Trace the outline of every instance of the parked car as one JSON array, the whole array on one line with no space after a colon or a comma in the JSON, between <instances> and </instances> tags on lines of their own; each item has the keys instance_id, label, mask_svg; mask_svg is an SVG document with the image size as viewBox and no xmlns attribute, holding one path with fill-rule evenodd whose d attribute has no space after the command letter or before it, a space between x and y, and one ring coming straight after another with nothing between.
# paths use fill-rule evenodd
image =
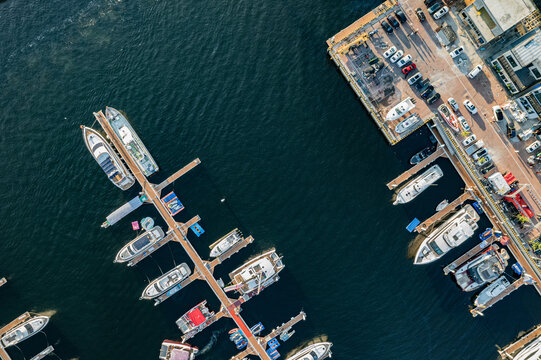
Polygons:
<instances>
[{"instance_id":1,"label":"parked car","mask_svg":"<svg viewBox=\"0 0 541 360\"><path fill-rule=\"evenodd\" d=\"M482 167L486 166L490 164L492 160L490 156L490 155L487 154L477 160L476 163L477 166Z\"/></svg>"},{"instance_id":2,"label":"parked car","mask_svg":"<svg viewBox=\"0 0 541 360\"><path fill-rule=\"evenodd\" d=\"M476 135L473 134L467 137L462 141L462 145L465 147L466 147L475 142L477 138L476 139Z\"/></svg>"},{"instance_id":3,"label":"parked car","mask_svg":"<svg viewBox=\"0 0 541 360\"><path fill-rule=\"evenodd\" d=\"M410 73L414 70L416 69L416 67L415 63L412 63L412 64L402 69L403 74L407 76Z\"/></svg>"},{"instance_id":4,"label":"parked car","mask_svg":"<svg viewBox=\"0 0 541 360\"><path fill-rule=\"evenodd\" d=\"M417 82L422 78L422 74L419 72L418 72L409 79L408 80L408 84L411 85L415 84Z\"/></svg>"},{"instance_id":5,"label":"parked car","mask_svg":"<svg viewBox=\"0 0 541 360\"><path fill-rule=\"evenodd\" d=\"M541 146L541 141L537 140L536 140L527 147L526 150L529 153L531 153L536 150Z\"/></svg>"},{"instance_id":6,"label":"parked car","mask_svg":"<svg viewBox=\"0 0 541 360\"><path fill-rule=\"evenodd\" d=\"M441 95L438 93L436 93L430 97L427 101L428 104L432 104L438 100L439 98L440 100Z\"/></svg>"},{"instance_id":7,"label":"parked car","mask_svg":"<svg viewBox=\"0 0 541 360\"><path fill-rule=\"evenodd\" d=\"M412 56L409 54L398 60L399 61L395 64L399 67L402 67L406 65L406 64L412 60Z\"/></svg>"},{"instance_id":8,"label":"parked car","mask_svg":"<svg viewBox=\"0 0 541 360\"><path fill-rule=\"evenodd\" d=\"M482 157L488 154L488 150L487 152L486 148L482 148L476 151L476 152L472 154L472 158L475 160L477 160Z\"/></svg>"},{"instance_id":9,"label":"parked car","mask_svg":"<svg viewBox=\"0 0 541 360\"><path fill-rule=\"evenodd\" d=\"M464 48L461 46L460 46L449 53L451 57L451 58L455 58L464 52Z\"/></svg>"},{"instance_id":10,"label":"parked car","mask_svg":"<svg viewBox=\"0 0 541 360\"><path fill-rule=\"evenodd\" d=\"M434 19L438 20L439 19L441 18L449 12L449 9L446 5L439 10L433 14Z\"/></svg>"},{"instance_id":11,"label":"parked car","mask_svg":"<svg viewBox=\"0 0 541 360\"><path fill-rule=\"evenodd\" d=\"M504 115L502 110L500 106L497 105L493 107L493 109L494 117L496 121L500 121L504 119Z\"/></svg>"},{"instance_id":12,"label":"parked car","mask_svg":"<svg viewBox=\"0 0 541 360\"><path fill-rule=\"evenodd\" d=\"M390 24L386 22L388 21L382 20L380 24L381 24L382 28L388 33L392 33L393 32L393 28L389 25Z\"/></svg>"},{"instance_id":13,"label":"parked car","mask_svg":"<svg viewBox=\"0 0 541 360\"><path fill-rule=\"evenodd\" d=\"M393 26L391 27L397 28L401 25L399 23L396 19L396 18L391 15L390 15L388 16L387 17L387 21Z\"/></svg>"},{"instance_id":14,"label":"parked car","mask_svg":"<svg viewBox=\"0 0 541 360\"><path fill-rule=\"evenodd\" d=\"M464 100L464 102L463 103L466 108L471 114L475 114L477 113L477 109L473 103L469 100Z\"/></svg>"},{"instance_id":15,"label":"parked car","mask_svg":"<svg viewBox=\"0 0 541 360\"><path fill-rule=\"evenodd\" d=\"M460 126L461 127L463 131L467 132L471 132L471 129L464 116L459 116L458 119Z\"/></svg>"},{"instance_id":16,"label":"parked car","mask_svg":"<svg viewBox=\"0 0 541 360\"><path fill-rule=\"evenodd\" d=\"M484 167L480 170L481 174L485 175L493 169L494 169L495 166L493 162L492 162L489 164L485 167Z\"/></svg>"},{"instance_id":17,"label":"parked car","mask_svg":"<svg viewBox=\"0 0 541 360\"><path fill-rule=\"evenodd\" d=\"M393 64L394 63L403 56L404 52L402 50L398 50L395 54L391 56L390 60Z\"/></svg>"},{"instance_id":18,"label":"parked car","mask_svg":"<svg viewBox=\"0 0 541 360\"><path fill-rule=\"evenodd\" d=\"M459 109L458 103L456 102L454 98L452 98L452 97L448 99L448 102L451 107L454 111L458 111Z\"/></svg>"},{"instance_id":19,"label":"parked car","mask_svg":"<svg viewBox=\"0 0 541 360\"><path fill-rule=\"evenodd\" d=\"M422 91L423 88L428 85L430 80L427 78L421 81L417 82L415 86L417 90Z\"/></svg>"},{"instance_id":20,"label":"parked car","mask_svg":"<svg viewBox=\"0 0 541 360\"><path fill-rule=\"evenodd\" d=\"M424 22L426 19L426 17L423 12L421 8L417 8L416 11L415 11L418 18L420 22Z\"/></svg>"},{"instance_id":21,"label":"parked car","mask_svg":"<svg viewBox=\"0 0 541 360\"><path fill-rule=\"evenodd\" d=\"M438 0L424 0L424 2L425 6L429 7L433 5L431 4L433 4Z\"/></svg>"},{"instance_id":22,"label":"parked car","mask_svg":"<svg viewBox=\"0 0 541 360\"><path fill-rule=\"evenodd\" d=\"M434 89L435 88L431 85L429 85L426 89L421 92L421 97L427 99L429 98L431 94Z\"/></svg>"},{"instance_id":23,"label":"parked car","mask_svg":"<svg viewBox=\"0 0 541 360\"><path fill-rule=\"evenodd\" d=\"M470 72L467 76L471 79L472 79L478 75L482 70L483 66L480 64L479 64L471 71Z\"/></svg>"},{"instance_id":24,"label":"parked car","mask_svg":"<svg viewBox=\"0 0 541 360\"><path fill-rule=\"evenodd\" d=\"M405 23L407 20L407 18L402 10L398 10L394 13L396 17L401 23Z\"/></svg>"},{"instance_id":25,"label":"parked car","mask_svg":"<svg viewBox=\"0 0 541 360\"><path fill-rule=\"evenodd\" d=\"M388 49L388 50L384 52L383 56L385 57L383 58L388 58L394 54L396 53L397 49L395 46L392 46L392 47Z\"/></svg>"},{"instance_id":26,"label":"parked car","mask_svg":"<svg viewBox=\"0 0 541 360\"><path fill-rule=\"evenodd\" d=\"M442 6L442 3L438 2L428 8L428 12L431 16L432 15L438 11Z\"/></svg>"},{"instance_id":27,"label":"parked car","mask_svg":"<svg viewBox=\"0 0 541 360\"><path fill-rule=\"evenodd\" d=\"M506 122L507 134L508 137L510 138L514 138L516 135L516 129L513 120L511 120Z\"/></svg>"}]
</instances>

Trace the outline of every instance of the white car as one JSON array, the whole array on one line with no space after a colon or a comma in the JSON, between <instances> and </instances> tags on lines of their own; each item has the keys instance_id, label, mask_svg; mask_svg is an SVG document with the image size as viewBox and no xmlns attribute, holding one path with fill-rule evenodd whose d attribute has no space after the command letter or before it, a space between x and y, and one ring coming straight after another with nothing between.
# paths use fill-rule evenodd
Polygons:
<instances>
[{"instance_id":1,"label":"white car","mask_svg":"<svg viewBox=\"0 0 541 360\"><path fill-rule=\"evenodd\" d=\"M386 51L385 51L383 55L385 57L383 58L388 58L394 54L395 52L396 54L397 48L394 46L392 47Z\"/></svg>"},{"instance_id":2,"label":"white car","mask_svg":"<svg viewBox=\"0 0 541 360\"><path fill-rule=\"evenodd\" d=\"M446 5L439 10L433 14L434 19L439 19L445 15L449 12L449 9Z\"/></svg>"},{"instance_id":3,"label":"white car","mask_svg":"<svg viewBox=\"0 0 541 360\"><path fill-rule=\"evenodd\" d=\"M399 67L401 67L408 63L408 62L412 60L412 56L409 54L399 60L396 64Z\"/></svg>"},{"instance_id":4,"label":"white car","mask_svg":"<svg viewBox=\"0 0 541 360\"><path fill-rule=\"evenodd\" d=\"M455 58L461 54L463 53L464 49L463 47L458 47L449 53L451 57L451 58Z\"/></svg>"},{"instance_id":5,"label":"white car","mask_svg":"<svg viewBox=\"0 0 541 360\"><path fill-rule=\"evenodd\" d=\"M483 66L480 64L479 64L467 75L470 79L472 79L479 74L482 70Z\"/></svg>"},{"instance_id":6,"label":"white car","mask_svg":"<svg viewBox=\"0 0 541 360\"><path fill-rule=\"evenodd\" d=\"M407 81L409 85L412 85L416 83L422 78L422 74L419 72L416 73L416 74L411 77Z\"/></svg>"},{"instance_id":7,"label":"white car","mask_svg":"<svg viewBox=\"0 0 541 360\"><path fill-rule=\"evenodd\" d=\"M469 136L462 141L462 145L465 147L466 147L475 142L477 138L476 139L476 134L475 136L474 134Z\"/></svg>"},{"instance_id":8,"label":"white car","mask_svg":"<svg viewBox=\"0 0 541 360\"><path fill-rule=\"evenodd\" d=\"M541 145L541 141L537 140L536 140L526 148L526 150L529 154L530 153L538 149Z\"/></svg>"},{"instance_id":9,"label":"white car","mask_svg":"<svg viewBox=\"0 0 541 360\"><path fill-rule=\"evenodd\" d=\"M469 100L464 100L464 102L463 103L466 108L471 114L475 114L477 113L477 109L473 103Z\"/></svg>"},{"instance_id":10,"label":"white car","mask_svg":"<svg viewBox=\"0 0 541 360\"><path fill-rule=\"evenodd\" d=\"M405 53L401 50L400 50L395 53L395 54L391 56L390 60L393 64L394 63L401 58L404 54Z\"/></svg>"},{"instance_id":11,"label":"white car","mask_svg":"<svg viewBox=\"0 0 541 360\"><path fill-rule=\"evenodd\" d=\"M452 97L448 99L448 102L451 107L454 111L458 111L459 109L458 103L456 102L454 98L452 98Z\"/></svg>"},{"instance_id":12,"label":"white car","mask_svg":"<svg viewBox=\"0 0 541 360\"><path fill-rule=\"evenodd\" d=\"M497 106L493 106L493 111L495 120L498 121L504 120L504 115L502 110L500 106L496 105Z\"/></svg>"},{"instance_id":13,"label":"white car","mask_svg":"<svg viewBox=\"0 0 541 360\"><path fill-rule=\"evenodd\" d=\"M469 125L464 117L465 116L459 116L458 119L460 126L464 132L471 132L471 129Z\"/></svg>"}]
</instances>

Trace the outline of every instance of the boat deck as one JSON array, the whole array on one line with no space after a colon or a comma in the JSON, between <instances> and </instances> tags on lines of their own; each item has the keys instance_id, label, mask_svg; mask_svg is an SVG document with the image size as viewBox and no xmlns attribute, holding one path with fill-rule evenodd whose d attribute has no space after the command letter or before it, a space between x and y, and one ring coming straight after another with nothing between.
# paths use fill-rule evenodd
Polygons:
<instances>
[{"instance_id":1,"label":"boat deck","mask_svg":"<svg viewBox=\"0 0 541 360\"><path fill-rule=\"evenodd\" d=\"M428 229L432 225L447 215L457 207L469 199L474 199L473 195L469 192L466 192L460 196L448 205L443 209L437 212L429 218L415 228L415 231L419 233Z\"/></svg>"},{"instance_id":2,"label":"boat deck","mask_svg":"<svg viewBox=\"0 0 541 360\"><path fill-rule=\"evenodd\" d=\"M486 249L491 245L497 240L495 236L491 236L488 240L487 238L488 245L483 245L481 242L475 246L467 252L445 267L443 271L444 271L445 276L452 272L453 272L458 268L480 252L484 249ZM496 250L499 248L497 244L494 244L494 249Z\"/></svg>"},{"instance_id":3,"label":"boat deck","mask_svg":"<svg viewBox=\"0 0 541 360\"><path fill-rule=\"evenodd\" d=\"M31 317L30 313L26 312L25 313L21 315L11 322L0 329L0 338L6 333L30 318ZM3 360L11 360L10 356L7 353L1 343L0 344L0 358Z\"/></svg>"},{"instance_id":4,"label":"boat deck","mask_svg":"<svg viewBox=\"0 0 541 360\"><path fill-rule=\"evenodd\" d=\"M49 345L49 346L33 357L29 360L40 360L44 358L48 355L52 353L54 351L54 347L51 345Z\"/></svg>"},{"instance_id":5,"label":"boat deck","mask_svg":"<svg viewBox=\"0 0 541 360\"><path fill-rule=\"evenodd\" d=\"M211 325L219 320L223 317L229 317L227 309L222 306L221 310L217 313L214 316L212 320L207 325L207 326L199 331L193 331L189 333L185 334L181 337L182 342L186 342L188 340L192 338L196 335L201 331L202 331Z\"/></svg>"},{"instance_id":6,"label":"boat deck","mask_svg":"<svg viewBox=\"0 0 541 360\"><path fill-rule=\"evenodd\" d=\"M507 288L501 293L497 296L489 300L486 305L476 307L469 310L474 318L479 315L483 315L484 310L489 308L496 303L526 283L524 277L522 277L515 281Z\"/></svg>"},{"instance_id":7,"label":"boat deck","mask_svg":"<svg viewBox=\"0 0 541 360\"><path fill-rule=\"evenodd\" d=\"M7 279L5 277L1 277L3 278L0 278L0 287L6 284L7 283Z\"/></svg>"},{"instance_id":8,"label":"boat deck","mask_svg":"<svg viewBox=\"0 0 541 360\"><path fill-rule=\"evenodd\" d=\"M391 191L397 187L402 183L409 179L416 174L421 170L433 162L441 156L446 156L443 148L439 147L435 152L425 159L404 172L386 185Z\"/></svg>"},{"instance_id":9,"label":"boat deck","mask_svg":"<svg viewBox=\"0 0 541 360\"><path fill-rule=\"evenodd\" d=\"M541 336L541 325L537 325L537 326L525 335L521 337L512 343L507 345L498 351L502 359L512 359L516 352L517 352L532 341Z\"/></svg>"}]
</instances>

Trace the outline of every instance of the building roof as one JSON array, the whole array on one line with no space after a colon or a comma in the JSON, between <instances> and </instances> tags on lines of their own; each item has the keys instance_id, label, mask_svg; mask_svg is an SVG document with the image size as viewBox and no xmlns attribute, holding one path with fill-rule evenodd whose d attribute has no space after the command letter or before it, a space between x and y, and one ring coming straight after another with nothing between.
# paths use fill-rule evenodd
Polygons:
<instances>
[{"instance_id":1,"label":"building roof","mask_svg":"<svg viewBox=\"0 0 541 360\"><path fill-rule=\"evenodd\" d=\"M536 60L541 59L541 31L537 30L532 36L529 36L513 47L512 51L515 56L519 62L522 67L527 66Z\"/></svg>"}]
</instances>

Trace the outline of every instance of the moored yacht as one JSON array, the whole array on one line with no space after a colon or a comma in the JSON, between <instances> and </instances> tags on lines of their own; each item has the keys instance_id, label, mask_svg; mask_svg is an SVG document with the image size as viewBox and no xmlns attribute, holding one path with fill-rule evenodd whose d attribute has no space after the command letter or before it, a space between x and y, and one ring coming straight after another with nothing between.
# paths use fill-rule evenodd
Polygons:
<instances>
[{"instance_id":1,"label":"moored yacht","mask_svg":"<svg viewBox=\"0 0 541 360\"><path fill-rule=\"evenodd\" d=\"M234 229L234 230L224 236L210 246L211 251L210 254L211 257L216 257L220 256L227 251L233 247L234 245L242 240L242 234L238 229Z\"/></svg>"},{"instance_id":2,"label":"moored yacht","mask_svg":"<svg viewBox=\"0 0 541 360\"><path fill-rule=\"evenodd\" d=\"M182 263L156 279L149 283L149 284L144 290L142 294L141 299L152 299L163 294L189 277L191 273L191 271L189 267L186 263Z\"/></svg>"},{"instance_id":3,"label":"moored yacht","mask_svg":"<svg viewBox=\"0 0 541 360\"><path fill-rule=\"evenodd\" d=\"M212 310L211 312L206 305L207 301L206 300L198 304L188 311L178 319L176 320L176 324L185 336L185 338L189 338L202 330L213 322L215 318L215 314Z\"/></svg>"},{"instance_id":4,"label":"moored yacht","mask_svg":"<svg viewBox=\"0 0 541 360\"><path fill-rule=\"evenodd\" d=\"M35 316L23 322L9 331L4 334L0 340L3 347L7 347L15 345L29 338L42 330L48 323L50 317L44 316Z\"/></svg>"},{"instance_id":5,"label":"moored yacht","mask_svg":"<svg viewBox=\"0 0 541 360\"><path fill-rule=\"evenodd\" d=\"M504 271L507 264L508 255L504 249L501 249L499 254L496 250L493 245L482 253L457 269L453 274L456 281L462 290L467 291L472 291L477 289L489 282L496 280Z\"/></svg>"},{"instance_id":6,"label":"moored yacht","mask_svg":"<svg viewBox=\"0 0 541 360\"><path fill-rule=\"evenodd\" d=\"M538 337L525 347L512 358L514 360L536 360L540 358L541 358L541 337Z\"/></svg>"},{"instance_id":7,"label":"moored yacht","mask_svg":"<svg viewBox=\"0 0 541 360\"><path fill-rule=\"evenodd\" d=\"M149 176L158 171L158 166L143 143L126 118L117 110L110 107L106 107L106 118L116 134L120 139L125 149L141 171L145 176Z\"/></svg>"},{"instance_id":8,"label":"moored yacht","mask_svg":"<svg viewBox=\"0 0 541 360\"><path fill-rule=\"evenodd\" d=\"M395 128L395 132L399 134L403 133L409 130L411 130L421 122L420 116L419 118L416 114L412 114L412 115L401 121Z\"/></svg>"},{"instance_id":9,"label":"moored yacht","mask_svg":"<svg viewBox=\"0 0 541 360\"><path fill-rule=\"evenodd\" d=\"M390 109L385 118L386 121L390 121L395 120L403 116L408 112L412 110L416 106L414 100L410 97L408 97L408 98L402 101L401 102Z\"/></svg>"},{"instance_id":10,"label":"moored yacht","mask_svg":"<svg viewBox=\"0 0 541 360\"><path fill-rule=\"evenodd\" d=\"M457 118L447 105L443 104L438 107L438 111L448 125L453 130L458 133L460 130L459 123Z\"/></svg>"},{"instance_id":11,"label":"moored yacht","mask_svg":"<svg viewBox=\"0 0 541 360\"><path fill-rule=\"evenodd\" d=\"M477 297L474 302L475 306L485 306L489 301L497 296L507 289L511 285L505 276L502 276L499 278L480 292L480 293Z\"/></svg>"},{"instance_id":12,"label":"moored yacht","mask_svg":"<svg viewBox=\"0 0 541 360\"><path fill-rule=\"evenodd\" d=\"M199 351L199 348L187 344L175 341L167 340L163 340L160 351L159 359L164 360L193 360L195 356Z\"/></svg>"},{"instance_id":13,"label":"moored yacht","mask_svg":"<svg viewBox=\"0 0 541 360\"><path fill-rule=\"evenodd\" d=\"M285 266L282 261L281 257L277 254L275 249L271 249L249 261L229 274L232 281L232 286L236 286L235 290L244 295L251 296L256 295L265 288L277 281L279 279L278 274Z\"/></svg>"},{"instance_id":14,"label":"moored yacht","mask_svg":"<svg viewBox=\"0 0 541 360\"><path fill-rule=\"evenodd\" d=\"M411 157L410 162L411 165L416 165L429 156L436 150L435 146L430 146L423 149Z\"/></svg>"},{"instance_id":15,"label":"moored yacht","mask_svg":"<svg viewBox=\"0 0 541 360\"><path fill-rule=\"evenodd\" d=\"M320 342L308 346L296 353L292 356L287 358L286 360L321 360L332 356L331 347L333 343L327 342Z\"/></svg>"},{"instance_id":16,"label":"moored yacht","mask_svg":"<svg viewBox=\"0 0 541 360\"><path fill-rule=\"evenodd\" d=\"M412 200L443 176L443 173L441 169L438 165L434 165L423 173L412 180L403 187L398 193L396 199L393 204L395 205L408 202Z\"/></svg>"},{"instance_id":17,"label":"moored yacht","mask_svg":"<svg viewBox=\"0 0 541 360\"><path fill-rule=\"evenodd\" d=\"M424 240L417 251L414 260L414 265L427 264L439 259L449 251L458 246L471 237L478 228L478 222L480 218L478 214L471 205L466 205L437 228L430 233Z\"/></svg>"},{"instance_id":18,"label":"moored yacht","mask_svg":"<svg viewBox=\"0 0 541 360\"><path fill-rule=\"evenodd\" d=\"M120 158L103 137L94 129L83 126L81 127L85 144L89 151L105 173L111 182L122 190L128 190L135 182L134 177L133 176L123 163Z\"/></svg>"},{"instance_id":19,"label":"moored yacht","mask_svg":"<svg viewBox=\"0 0 541 360\"><path fill-rule=\"evenodd\" d=\"M151 229L143 233L127 244L117 253L116 257L114 262L119 263L125 262L131 260L143 252L148 249L154 244L165 236L163 231L160 226L156 226Z\"/></svg>"}]
</instances>

